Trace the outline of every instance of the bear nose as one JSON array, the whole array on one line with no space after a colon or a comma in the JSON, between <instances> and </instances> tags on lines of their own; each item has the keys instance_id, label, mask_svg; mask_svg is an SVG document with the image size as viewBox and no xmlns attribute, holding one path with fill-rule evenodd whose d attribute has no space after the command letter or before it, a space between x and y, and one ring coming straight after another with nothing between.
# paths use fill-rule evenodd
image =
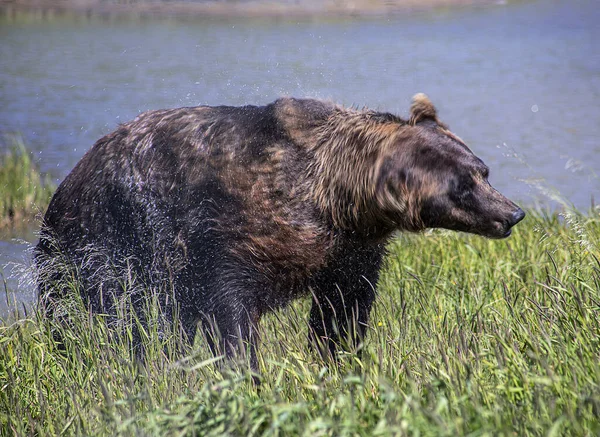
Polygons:
<instances>
[{"instance_id":1,"label":"bear nose","mask_svg":"<svg viewBox=\"0 0 600 437\"><path fill-rule=\"evenodd\" d=\"M511 227L515 225L521 221L525 216L526 215L524 211L520 208L516 208L518 209L513 213L511 218L510 225Z\"/></svg>"}]
</instances>

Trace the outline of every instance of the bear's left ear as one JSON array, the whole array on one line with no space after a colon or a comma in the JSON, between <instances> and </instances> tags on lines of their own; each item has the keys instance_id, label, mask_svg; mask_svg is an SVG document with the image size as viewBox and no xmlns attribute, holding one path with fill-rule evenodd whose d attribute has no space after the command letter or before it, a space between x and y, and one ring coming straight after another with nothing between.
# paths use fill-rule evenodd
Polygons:
<instances>
[{"instance_id":1,"label":"bear's left ear","mask_svg":"<svg viewBox=\"0 0 600 437\"><path fill-rule=\"evenodd\" d=\"M410 110L410 115L409 124L413 126L422 121L427 120L432 120L438 123L437 117L437 113L436 109L432 103L426 95L422 93L419 93L414 96L412 100L412 104Z\"/></svg>"}]
</instances>

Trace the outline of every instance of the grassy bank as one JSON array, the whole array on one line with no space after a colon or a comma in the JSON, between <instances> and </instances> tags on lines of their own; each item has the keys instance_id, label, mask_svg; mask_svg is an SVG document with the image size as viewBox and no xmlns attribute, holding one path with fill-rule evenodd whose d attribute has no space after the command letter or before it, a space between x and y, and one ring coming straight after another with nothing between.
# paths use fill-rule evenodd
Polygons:
<instances>
[{"instance_id":1,"label":"grassy bank","mask_svg":"<svg viewBox=\"0 0 600 437\"><path fill-rule=\"evenodd\" d=\"M30 154L19 137L8 137L3 141L0 150L6 150L0 153L0 230L13 227L30 226L36 215L44 212L50 200L55 187L48 176L43 177L32 161Z\"/></svg>"},{"instance_id":2,"label":"grassy bank","mask_svg":"<svg viewBox=\"0 0 600 437\"><path fill-rule=\"evenodd\" d=\"M530 213L510 239L499 241L442 232L400 237L392 244L363 358L351 354L342 356L339 368L320 361L305 343L308 302L304 301L263 320L259 389L254 385L243 365L236 370L218 370L200 339L194 356L178 362L165 358L175 346L172 339L149 332L154 339L143 368L132 363L127 348L111 340L100 322L81 318L67 340L67 353L60 353L51 338L48 324L28 319L0 329L0 429L3 435L286 435L421 435L425 436L490 435L599 435L600 429L600 218L597 211L584 215L569 213L562 216Z\"/></svg>"}]
</instances>

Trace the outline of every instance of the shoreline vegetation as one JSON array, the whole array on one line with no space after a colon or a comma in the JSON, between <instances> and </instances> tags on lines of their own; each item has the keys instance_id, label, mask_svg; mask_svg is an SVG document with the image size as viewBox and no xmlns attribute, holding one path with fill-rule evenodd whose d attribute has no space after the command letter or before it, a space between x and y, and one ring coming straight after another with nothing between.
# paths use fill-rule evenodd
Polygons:
<instances>
[{"instance_id":1,"label":"shoreline vegetation","mask_svg":"<svg viewBox=\"0 0 600 437\"><path fill-rule=\"evenodd\" d=\"M352 1L328 0L304 0L300 1L286 0L231 0L227 1L211 0L176 0L170 1L158 0L0 0L0 10L10 17L22 12L38 12L48 16L72 13L77 14L89 14L105 16L167 16L190 17L277 17L281 18L324 17L382 16L422 11L470 6L482 6L500 4L508 1L488 0L356 0Z\"/></svg>"},{"instance_id":2,"label":"shoreline vegetation","mask_svg":"<svg viewBox=\"0 0 600 437\"><path fill-rule=\"evenodd\" d=\"M19 136L7 136L3 142L5 152L0 153L0 231L25 229L34 225L36 217L44 213L56 188L48 175L42 175L33 162L30 153Z\"/></svg>"},{"instance_id":3,"label":"shoreline vegetation","mask_svg":"<svg viewBox=\"0 0 600 437\"><path fill-rule=\"evenodd\" d=\"M151 321L144 333L144 364L136 362L130 345L131 331L127 324L111 329L101 317L89 318L73 284L74 299L68 304L69 326L31 315L0 327L0 435L190 436L250 435L360 436L557 435L591 436L600 434L600 215L592 214L531 212L507 240L492 240L439 230L418 235L401 234L391 243L363 353L342 353L337 364L322 360L307 344L308 298L262 319L257 388L246 362L228 363L212 357L205 339L198 335L194 349L186 348L171 331ZM63 347L54 341L52 332L60 331Z\"/></svg>"}]
</instances>

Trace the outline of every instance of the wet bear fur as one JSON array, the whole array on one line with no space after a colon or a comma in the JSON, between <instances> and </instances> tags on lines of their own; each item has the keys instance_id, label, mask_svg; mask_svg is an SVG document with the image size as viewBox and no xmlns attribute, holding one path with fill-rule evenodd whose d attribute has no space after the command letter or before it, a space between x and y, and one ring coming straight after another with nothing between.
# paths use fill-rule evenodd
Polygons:
<instances>
[{"instance_id":1,"label":"wet bear fur","mask_svg":"<svg viewBox=\"0 0 600 437\"><path fill-rule=\"evenodd\" d=\"M210 334L219 333L212 346L217 353L235 354L242 342L250 347L251 357L255 365L256 327L262 315L302 296L311 296L313 302L309 318L311 338L324 351L334 352L340 343L357 346L365 332L387 243L395 230L417 232L432 226L475 233L492 238L508 237L511 227L523 217L522 211L488 184L488 167L437 118L436 110L427 97L421 94L415 96L408 121L389 113L351 109L318 100L283 98L265 106L221 107L195 107L147 112L100 139L86 154L58 188L45 215L36 255L39 277L40 303L50 317L66 295L62 287L66 273L58 267L58 260L67 261L79 281L83 300L92 313L115 314L126 293L136 310L142 307L150 290L158 290L167 313L176 315L189 340L194 338L198 324ZM128 289L124 283L142 284Z\"/></svg>"}]
</instances>

